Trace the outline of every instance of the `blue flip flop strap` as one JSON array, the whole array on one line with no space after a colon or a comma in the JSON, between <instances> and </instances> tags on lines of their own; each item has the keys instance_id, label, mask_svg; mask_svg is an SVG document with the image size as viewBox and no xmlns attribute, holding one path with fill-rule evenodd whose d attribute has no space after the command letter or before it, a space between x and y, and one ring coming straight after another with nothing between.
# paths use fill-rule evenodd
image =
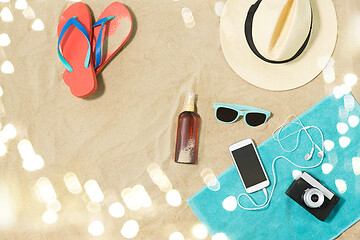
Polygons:
<instances>
[{"instance_id":1,"label":"blue flip flop strap","mask_svg":"<svg viewBox=\"0 0 360 240\"><path fill-rule=\"evenodd\" d=\"M91 46L90 45L90 39L89 35L87 31L84 27L77 19L77 17L72 17L66 22L59 36L58 43L57 51L60 59L63 64L68 71L70 72L74 71L73 70L71 66L66 60L63 56L60 50L60 43L64 35L71 25L74 25L86 38L88 42L88 50L85 61L85 68L88 68L90 61Z\"/></svg>"},{"instance_id":2,"label":"blue flip flop strap","mask_svg":"<svg viewBox=\"0 0 360 240\"><path fill-rule=\"evenodd\" d=\"M102 57L101 49L102 45L102 34L103 28L106 22L110 20L115 18L116 17L113 16L109 17L103 18L97 21L93 26L94 27L101 25L101 29L98 37L96 42L95 53L95 69L100 65Z\"/></svg>"}]
</instances>

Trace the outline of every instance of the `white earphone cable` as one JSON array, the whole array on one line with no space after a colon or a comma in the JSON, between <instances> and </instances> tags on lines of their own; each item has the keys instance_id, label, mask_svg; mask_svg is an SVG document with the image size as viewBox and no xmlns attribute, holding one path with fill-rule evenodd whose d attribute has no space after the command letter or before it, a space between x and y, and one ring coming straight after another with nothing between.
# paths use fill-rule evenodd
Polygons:
<instances>
[{"instance_id":1,"label":"white earphone cable","mask_svg":"<svg viewBox=\"0 0 360 240\"><path fill-rule=\"evenodd\" d=\"M298 146L299 142L299 137L302 130L306 132L310 140L318 149L320 152L320 147L315 143L307 131L307 129L314 128L318 130L321 136L322 144L320 161L316 164L311 166L303 166L296 164L286 157L284 156L279 156L274 159L272 163L273 182L274 183L268 199L267 191L266 188L262 188L265 195L266 199L264 203L260 205L255 203L255 202L248 194L244 193L240 194L237 198L237 203L242 209L249 210L259 210L265 208L269 204L274 192L277 181L276 177L275 168L275 164L277 160L282 158L286 160L294 166L300 168L304 169L308 169L318 167L322 163L324 156L324 137L322 131L316 126L304 126L298 117L294 115L289 115L286 119L283 124L274 131L273 135L273 139L278 142L281 148L286 152L292 152L296 150ZM297 124L303 127L299 130L294 132L280 139L279 135L283 128L288 124ZM281 141L297 133L296 147L291 150L287 150L282 146ZM240 204L239 200L241 196L246 196L252 203L256 207L252 208L246 207ZM298 123L294 122L286 123L290 117L296 117L294 118L300 122ZM277 131L278 133L276 139L274 136Z\"/></svg>"}]
</instances>

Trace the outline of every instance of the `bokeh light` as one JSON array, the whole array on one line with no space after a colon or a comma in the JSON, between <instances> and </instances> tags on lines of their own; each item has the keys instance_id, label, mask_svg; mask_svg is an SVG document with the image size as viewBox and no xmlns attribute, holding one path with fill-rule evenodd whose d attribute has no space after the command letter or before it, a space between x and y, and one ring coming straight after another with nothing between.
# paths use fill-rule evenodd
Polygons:
<instances>
[{"instance_id":1,"label":"bokeh light","mask_svg":"<svg viewBox=\"0 0 360 240\"><path fill-rule=\"evenodd\" d=\"M352 89L351 87L345 84L343 84L340 86L342 94L345 95L350 93Z\"/></svg>"},{"instance_id":2,"label":"bokeh light","mask_svg":"<svg viewBox=\"0 0 360 240\"><path fill-rule=\"evenodd\" d=\"M75 173L71 172L70 172L66 174L65 173L64 180L65 184L69 192L73 194L78 194L82 192L82 187L78 179L78 178Z\"/></svg>"},{"instance_id":3,"label":"bokeh light","mask_svg":"<svg viewBox=\"0 0 360 240\"><path fill-rule=\"evenodd\" d=\"M342 122L341 122L337 124L337 129L340 134L345 134L348 130L349 128L347 124Z\"/></svg>"},{"instance_id":4,"label":"bokeh light","mask_svg":"<svg viewBox=\"0 0 360 240\"><path fill-rule=\"evenodd\" d=\"M11 124L8 124L3 128L3 132L8 139L14 139L16 136L17 132L15 127L13 127L15 126Z\"/></svg>"},{"instance_id":5,"label":"bokeh light","mask_svg":"<svg viewBox=\"0 0 360 240\"><path fill-rule=\"evenodd\" d=\"M161 169L156 169L151 172L150 176L154 183L159 186L164 185L166 182L166 177L164 173Z\"/></svg>"},{"instance_id":6,"label":"bokeh light","mask_svg":"<svg viewBox=\"0 0 360 240\"><path fill-rule=\"evenodd\" d=\"M187 28L191 28L195 26L194 15L193 17L192 11L188 8L184 7L181 12L183 17L183 22L184 20L185 25Z\"/></svg>"},{"instance_id":7,"label":"bokeh light","mask_svg":"<svg viewBox=\"0 0 360 240\"><path fill-rule=\"evenodd\" d=\"M14 67L12 63L10 61L6 60L6 62L5 60L1 66L1 71L6 74L12 74L14 71Z\"/></svg>"},{"instance_id":8,"label":"bokeh light","mask_svg":"<svg viewBox=\"0 0 360 240\"><path fill-rule=\"evenodd\" d=\"M130 210L136 211L136 210L140 209L140 206L132 189L130 188L125 188L121 193L122 198L126 205Z\"/></svg>"},{"instance_id":9,"label":"bokeh light","mask_svg":"<svg viewBox=\"0 0 360 240\"><path fill-rule=\"evenodd\" d=\"M167 192L172 189L172 185L169 179L165 173L166 172L162 171L159 165L155 163L151 163L147 169L148 172L150 177L154 183L155 184L157 185L162 192Z\"/></svg>"},{"instance_id":10,"label":"bokeh light","mask_svg":"<svg viewBox=\"0 0 360 240\"><path fill-rule=\"evenodd\" d=\"M125 210L123 206L120 202L115 202L110 205L108 210L110 215L116 218L120 218L121 217L125 214Z\"/></svg>"},{"instance_id":11,"label":"bokeh light","mask_svg":"<svg viewBox=\"0 0 360 240\"><path fill-rule=\"evenodd\" d=\"M293 170L292 172L292 176L294 180L297 180L301 177L302 173L301 171L297 170Z\"/></svg>"},{"instance_id":12,"label":"bokeh light","mask_svg":"<svg viewBox=\"0 0 360 240\"><path fill-rule=\"evenodd\" d=\"M148 208L149 207L152 205L152 201L150 197L145 189L142 185L137 185L135 186L134 186L132 190L133 190L134 195L140 207Z\"/></svg>"},{"instance_id":13,"label":"bokeh light","mask_svg":"<svg viewBox=\"0 0 360 240\"><path fill-rule=\"evenodd\" d=\"M344 95L343 90L340 86L335 86L337 87L334 87L333 92L334 96L336 96L334 97L338 99L340 98Z\"/></svg>"},{"instance_id":14,"label":"bokeh light","mask_svg":"<svg viewBox=\"0 0 360 240\"><path fill-rule=\"evenodd\" d=\"M174 232L170 234L169 239L170 240L184 240L184 237L182 233L178 232Z\"/></svg>"},{"instance_id":15,"label":"bokeh light","mask_svg":"<svg viewBox=\"0 0 360 240\"><path fill-rule=\"evenodd\" d=\"M3 47L10 45L11 41L9 35L5 33L1 33L3 34L0 34L0 46Z\"/></svg>"},{"instance_id":16,"label":"bokeh light","mask_svg":"<svg viewBox=\"0 0 360 240\"><path fill-rule=\"evenodd\" d=\"M325 140L324 142L324 146L326 151L330 151L334 148L334 144L335 145L333 141L329 140Z\"/></svg>"},{"instance_id":17,"label":"bokeh light","mask_svg":"<svg viewBox=\"0 0 360 240\"><path fill-rule=\"evenodd\" d=\"M44 223L49 224L53 224L58 220L58 216L56 212L52 210L47 210L47 212L46 210L42 216L42 219Z\"/></svg>"},{"instance_id":18,"label":"bokeh light","mask_svg":"<svg viewBox=\"0 0 360 240\"><path fill-rule=\"evenodd\" d=\"M228 239L225 233L216 233L212 238L212 240L228 240Z\"/></svg>"},{"instance_id":19,"label":"bokeh light","mask_svg":"<svg viewBox=\"0 0 360 240\"><path fill-rule=\"evenodd\" d=\"M350 126L350 127L354 128L355 127L359 124L359 117L354 115L353 115L349 117L348 122Z\"/></svg>"},{"instance_id":20,"label":"bokeh light","mask_svg":"<svg viewBox=\"0 0 360 240\"><path fill-rule=\"evenodd\" d=\"M9 8L8 7L4 7L1 11L0 13L2 21L5 22L12 22L13 20L13 16Z\"/></svg>"},{"instance_id":21,"label":"bokeh light","mask_svg":"<svg viewBox=\"0 0 360 240\"><path fill-rule=\"evenodd\" d=\"M87 203L87 210L92 213L99 213L101 210L101 206L99 202L97 202L91 201Z\"/></svg>"},{"instance_id":22,"label":"bokeh light","mask_svg":"<svg viewBox=\"0 0 360 240\"><path fill-rule=\"evenodd\" d=\"M348 118L349 113L344 107L340 106L339 109L339 118L340 120L345 122Z\"/></svg>"},{"instance_id":23,"label":"bokeh light","mask_svg":"<svg viewBox=\"0 0 360 240\"><path fill-rule=\"evenodd\" d=\"M334 67L330 66L326 66L323 70L323 76L325 83L328 83L329 84L335 81L336 77L335 71Z\"/></svg>"},{"instance_id":24,"label":"bokeh light","mask_svg":"<svg viewBox=\"0 0 360 240\"><path fill-rule=\"evenodd\" d=\"M322 56L317 59L317 63L320 69L323 69L323 76L325 83L329 83L327 84L334 82L336 78L335 71L334 67L335 61L334 59L328 56Z\"/></svg>"},{"instance_id":25,"label":"bokeh light","mask_svg":"<svg viewBox=\"0 0 360 240\"><path fill-rule=\"evenodd\" d=\"M141 208L141 207L146 208L150 207L152 205L152 201L150 197L145 189L142 185L137 185L132 188L125 188L121 193L121 195L126 205L130 210L134 210L135 211Z\"/></svg>"},{"instance_id":26,"label":"bokeh light","mask_svg":"<svg viewBox=\"0 0 360 240\"><path fill-rule=\"evenodd\" d=\"M148 166L147 171L150 175L154 170L159 169L160 169L160 166L156 163L152 163Z\"/></svg>"},{"instance_id":27,"label":"bokeh light","mask_svg":"<svg viewBox=\"0 0 360 240\"><path fill-rule=\"evenodd\" d=\"M353 157L352 160L353 170L355 175L360 175L360 157Z\"/></svg>"},{"instance_id":28,"label":"bokeh light","mask_svg":"<svg viewBox=\"0 0 360 240\"><path fill-rule=\"evenodd\" d=\"M200 175L203 179L204 182L211 191L218 191L220 188L220 183L211 169L207 168L206 168L202 170Z\"/></svg>"},{"instance_id":29,"label":"bokeh light","mask_svg":"<svg viewBox=\"0 0 360 240\"><path fill-rule=\"evenodd\" d=\"M56 201L57 195L56 197L56 193L49 179L45 177L42 177L37 180L35 193L39 201L42 202L47 203Z\"/></svg>"},{"instance_id":30,"label":"bokeh light","mask_svg":"<svg viewBox=\"0 0 360 240\"><path fill-rule=\"evenodd\" d=\"M7 152L7 148L5 144L1 143L0 144L0 157L5 156L5 155Z\"/></svg>"},{"instance_id":31,"label":"bokeh light","mask_svg":"<svg viewBox=\"0 0 360 240\"><path fill-rule=\"evenodd\" d=\"M94 180L90 180L86 182L84 186L85 190L91 201L97 202L101 202L104 200L104 196L102 191L100 187L96 181Z\"/></svg>"},{"instance_id":32,"label":"bokeh light","mask_svg":"<svg viewBox=\"0 0 360 240\"><path fill-rule=\"evenodd\" d=\"M26 0L16 0L15 7L15 8L20 10L24 10L28 5Z\"/></svg>"},{"instance_id":33,"label":"bokeh light","mask_svg":"<svg viewBox=\"0 0 360 240\"><path fill-rule=\"evenodd\" d=\"M327 153L328 160L329 158L329 163L333 165L333 166L337 166L336 165L338 161L338 158L336 153L329 153L328 155Z\"/></svg>"},{"instance_id":34,"label":"bokeh light","mask_svg":"<svg viewBox=\"0 0 360 240\"><path fill-rule=\"evenodd\" d=\"M225 198L222 203L223 208L228 211L234 211L237 207L237 200L234 196L230 196L226 198Z\"/></svg>"},{"instance_id":35,"label":"bokeh light","mask_svg":"<svg viewBox=\"0 0 360 240\"><path fill-rule=\"evenodd\" d=\"M225 4L225 3L221 1L217 1L214 6L215 14L220 17L222 16L223 11Z\"/></svg>"},{"instance_id":36,"label":"bokeh light","mask_svg":"<svg viewBox=\"0 0 360 240\"><path fill-rule=\"evenodd\" d=\"M24 159L23 164L23 168L28 171L35 171L43 168L44 166L44 162L43 158L39 155L34 155L30 158L28 158Z\"/></svg>"},{"instance_id":37,"label":"bokeh light","mask_svg":"<svg viewBox=\"0 0 360 240\"><path fill-rule=\"evenodd\" d=\"M139 229L139 225L138 225L137 221L133 220L129 220L125 222L121 230L121 232L122 236L128 239L134 238L138 233Z\"/></svg>"},{"instance_id":38,"label":"bokeh light","mask_svg":"<svg viewBox=\"0 0 360 240\"><path fill-rule=\"evenodd\" d=\"M34 19L35 17L35 13L31 7L29 6L27 6L25 10L24 8L23 14L26 20L27 19Z\"/></svg>"},{"instance_id":39,"label":"bokeh light","mask_svg":"<svg viewBox=\"0 0 360 240\"><path fill-rule=\"evenodd\" d=\"M220 188L220 182L219 182L214 174L210 174L208 175L204 178L204 182L206 183L208 188L212 191L218 191Z\"/></svg>"},{"instance_id":40,"label":"bokeh light","mask_svg":"<svg viewBox=\"0 0 360 240\"><path fill-rule=\"evenodd\" d=\"M322 172L325 174L329 174L333 169L333 165L329 163L326 163L322 164Z\"/></svg>"},{"instance_id":41,"label":"bokeh light","mask_svg":"<svg viewBox=\"0 0 360 240\"><path fill-rule=\"evenodd\" d=\"M198 224L193 227L192 232L195 238L196 237L198 239L204 239L206 238L208 234L207 229L203 224Z\"/></svg>"},{"instance_id":42,"label":"bokeh light","mask_svg":"<svg viewBox=\"0 0 360 240\"><path fill-rule=\"evenodd\" d=\"M28 139L24 139L19 142L17 147L19 152L21 156L24 160L27 159L32 158L35 154L35 152L31 143Z\"/></svg>"},{"instance_id":43,"label":"bokeh light","mask_svg":"<svg viewBox=\"0 0 360 240\"><path fill-rule=\"evenodd\" d=\"M335 184L340 194L342 194L346 192L347 190L347 186L345 181L341 179L336 179L335 182Z\"/></svg>"},{"instance_id":44,"label":"bokeh light","mask_svg":"<svg viewBox=\"0 0 360 240\"><path fill-rule=\"evenodd\" d=\"M47 204L47 208L48 210L52 210L56 212L59 212L61 209L61 205L59 201L57 200L56 200L52 202L48 202Z\"/></svg>"},{"instance_id":45,"label":"bokeh light","mask_svg":"<svg viewBox=\"0 0 360 240\"><path fill-rule=\"evenodd\" d=\"M104 232L104 226L102 222L97 220L98 221L95 221L91 222L89 226L88 227L88 231L91 235L96 236L101 236Z\"/></svg>"},{"instance_id":46,"label":"bokeh light","mask_svg":"<svg viewBox=\"0 0 360 240\"><path fill-rule=\"evenodd\" d=\"M344 76L344 80L345 84L349 86L350 87L352 87L357 83L358 79L356 75L352 73L349 73Z\"/></svg>"},{"instance_id":47,"label":"bokeh light","mask_svg":"<svg viewBox=\"0 0 360 240\"><path fill-rule=\"evenodd\" d=\"M169 205L175 207L180 206L182 201L180 194L178 190L173 189L168 192L167 191L166 198L166 199Z\"/></svg>"},{"instance_id":48,"label":"bokeh light","mask_svg":"<svg viewBox=\"0 0 360 240\"><path fill-rule=\"evenodd\" d=\"M192 15L192 11L188 8L184 7L181 12L184 19L190 19Z\"/></svg>"},{"instance_id":49,"label":"bokeh light","mask_svg":"<svg viewBox=\"0 0 360 240\"><path fill-rule=\"evenodd\" d=\"M43 31L45 27L41 19L35 19L35 20L32 25L32 29L35 31Z\"/></svg>"},{"instance_id":50,"label":"bokeh light","mask_svg":"<svg viewBox=\"0 0 360 240\"><path fill-rule=\"evenodd\" d=\"M353 96L351 95L346 95L344 98L344 105L345 109L349 112L353 110L355 106L355 100Z\"/></svg>"},{"instance_id":51,"label":"bokeh light","mask_svg":"<svg viewBox=\"0 0 360 240\"><path fill-rule=\"evenodd\" d=\"M342 148L346 148L350 143L351 141L352 140L348 137L343 136L339 138L339 143Z\"/></svg>"},{"instance_id":52,"label":"bokeh light","mask_svg":"<svg viewBox=\"0 0 360 240\"><path fill-rule=\"evenodd\" d=\"M200 174L202 178L205 178L207 175L212 174L213 174L213 172L210 168L206 168L202 170Z\"/></svg>"}]
</instances>

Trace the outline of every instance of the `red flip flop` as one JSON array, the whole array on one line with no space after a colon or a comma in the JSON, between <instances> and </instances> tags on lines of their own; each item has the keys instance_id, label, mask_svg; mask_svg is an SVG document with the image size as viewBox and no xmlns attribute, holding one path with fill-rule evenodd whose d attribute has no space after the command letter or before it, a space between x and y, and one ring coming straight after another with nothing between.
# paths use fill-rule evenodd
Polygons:
<instances>
[{"instance_id":1,"label":"red flip flop","mask_svg":"<svg viewBox=\"0 0 360 240\"><path fill-rule=\"evenodd\" d=\"M92 25L92 19L88 8L84 3L78 2L69 6L61 16L58 25L58 53L61 61L64 65L66 69L63 75L63 80L69 87L73 95L77 97L84 98L93 94L97 88L97 83L91 53Z\"/></svg>"},{"instance_id":2,"label":"red flip flop","mask_svg":"<svg viewBox=\"0 0 360 240\"><path fill-rule=\"evenodd\" d=\"M97 75L105 66L114 55L122 48L129 38L131 34L133 26L131 15L127 8L123 4L119 2L112 2L103 12L100 16L98 20L93 26L93 37L92 42L93 52L95 56L94 60L95 71ZM103 45L107 47L103 47Z\"/></svg>"}]
</instances>

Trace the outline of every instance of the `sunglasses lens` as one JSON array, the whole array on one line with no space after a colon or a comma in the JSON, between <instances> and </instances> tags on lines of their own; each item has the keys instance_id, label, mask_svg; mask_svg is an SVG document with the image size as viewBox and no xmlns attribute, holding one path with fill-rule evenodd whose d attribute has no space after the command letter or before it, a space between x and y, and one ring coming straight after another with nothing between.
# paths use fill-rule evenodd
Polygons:
<instances>
[{"instance_id":1,"label":"sunglasses lens","mask_svg":"<svg viewBox=\"0 0 360 240\"><path fill-rule=\"evenodd\" d=\"M228 108L220 107L219 107L216 112L216 115L217 119L223 122L230 122L234 121L237 117L238 116L238 112L234 110Z\"/></svg>"},{"instance_id":2,"label":"sunglasses lens","mask_svg":"<svg viewBox=\"0 0 360 240\"><path fill-rule=\"evenodd\" d=\"M266 119L266 115L261 113L247 113L246 115L246 119L245 119L247 123L248 124L253 127L258 126L264 123Z\"/></svg>"}]
</instances>

